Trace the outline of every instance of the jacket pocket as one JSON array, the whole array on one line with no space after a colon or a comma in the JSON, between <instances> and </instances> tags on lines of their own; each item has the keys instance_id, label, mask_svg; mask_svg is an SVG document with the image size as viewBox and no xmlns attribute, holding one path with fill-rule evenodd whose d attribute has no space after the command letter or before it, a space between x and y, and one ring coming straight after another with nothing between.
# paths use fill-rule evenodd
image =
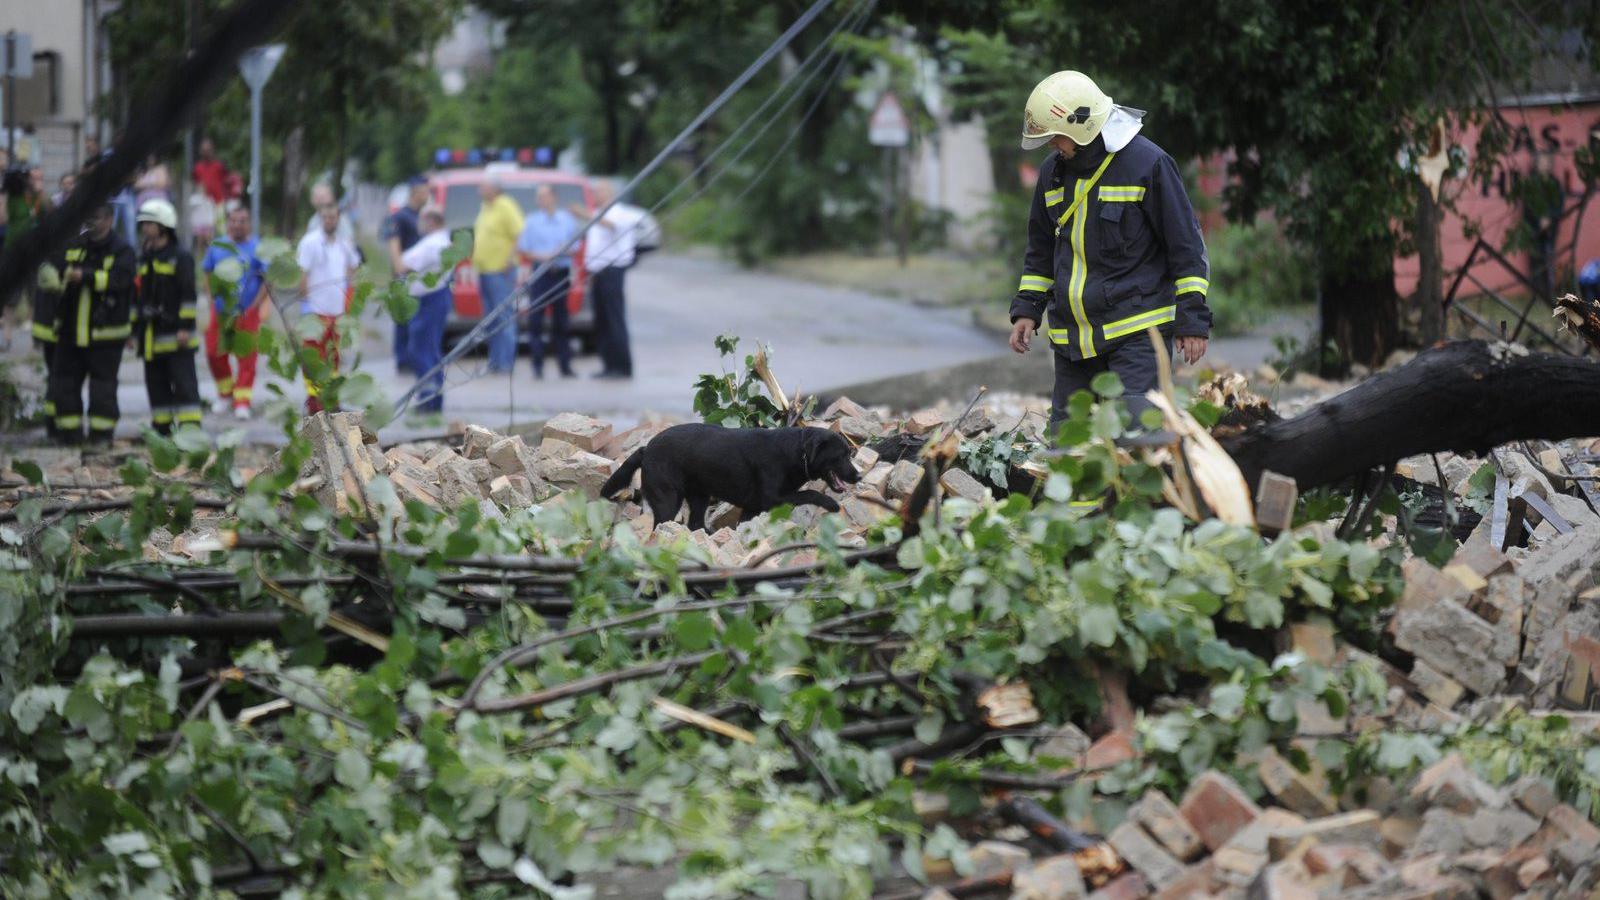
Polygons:
<instances>
[{"instance_id":1,"label":"jacket pocket","mask_svg":"<svg viewBox=\"0 0 1600 900\"><path fill-rule=\"evenodd\" d=\"M1098 236L1100 252L1104 258L1118 260L1126 258L1127 248L1123 233L1123 223L1127 208L1126 204L1114 202L1101 203L1098 215Z\"/></svg>"}]
</instances>

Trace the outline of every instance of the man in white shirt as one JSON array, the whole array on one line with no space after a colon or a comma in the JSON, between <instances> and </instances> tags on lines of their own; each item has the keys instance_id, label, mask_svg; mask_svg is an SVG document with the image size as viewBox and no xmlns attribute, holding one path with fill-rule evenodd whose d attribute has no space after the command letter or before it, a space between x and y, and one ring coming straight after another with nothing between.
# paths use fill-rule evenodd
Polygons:
<instances>
[{"instance_id":1,"label":"man in white shirt","mask_svg":"<svg viewBox=\"0 0 1600 900\"><path fill-rule=\"evenodd\" d=\"M346 312L350 277L359 264L359 254L352 243L339 237L340 214L337 205L329 204L318 209L321 228L304 236L297 247L297 262L302 271L301 288L301 315L314 315L321 320L323 327L320 337L304 341L329 367L329 375L337 372L339 365L338 319ZM326 377L313 378L313 373L307 372L307 414L323 410L318 395L318 383Z\"/></svg>"},{"instance_id":2,"label":"man in white shirt","mask_svg":"<svg viewBox=\"0 0 1600 900\"><path fill-rule=\"evenodd\" d=\"M604 368L594 377L604 379L632 379L633 370L625 312L624 281L625 270L635 262L638 219L613 208L602 218L588 228L585 238L585 268L591 273L596 346ZM612 201L614 194L610 186L602 182L596 187L596 205L602 209Z\"/></svg>"},{"instance_id":3,"label":"man in white shirt","mask_svg":"<svg viewBox=\"0 0 1600 900\"><path fill-rule=\"evenodd\" d=\"M445 326L452 303L453 268L446 268L442 255L452 245L442 209L430 205L420 212L419 223L422 235L415 244L400 254L399 274L406 278L410 293L419 299L418 310L407 324L407 354L423 386L418 392L417 410L425 414L442 414L443 371L434 371L441 359Z\"/></svg>"}]
</instances>

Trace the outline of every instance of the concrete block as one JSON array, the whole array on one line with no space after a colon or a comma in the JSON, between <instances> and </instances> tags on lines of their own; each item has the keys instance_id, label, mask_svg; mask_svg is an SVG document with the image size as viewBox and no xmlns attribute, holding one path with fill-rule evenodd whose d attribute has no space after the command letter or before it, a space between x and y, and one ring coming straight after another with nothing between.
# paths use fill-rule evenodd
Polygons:
<instances>
[{"instance_id":1,"label":"concrete block","mask_svg":"<svg viewBox=\"0 0 1600 900\"><path fill-rule=\"evenodd\" d=\"M894 464L888 477L887 486L887 498L892 500L904 498L913 492L924 476L924 471L923 467L908 460L900 460Z\"/></svg>"},{"instance_id":2,"label":"concrete block","mask_svg":"<svg viewBox=\"0 0 1600 900\"><path fill-rule=\"evenodd\" d=\"M1436 669L1458 681L1478 695L1495 694L1505 682L1505 666L1493 656L1498 640L1497 630L1454 600L1441 599L1426 605L1419 604L1402 609L1396 617L1395 645L1421 658Z\"/></svg>"},{"instance_id":3,"label":"concrete block","mask_svg":"<svg viewBox=\"0 0 1600 900\"><path fill-rule=\"evenodd\" d=\"M940 482L947 494L981 505L994 498L989 489L964 470L952 468L945 471L941 477Z\"/></svg>"},{"instance_id":4,"label":"concrete block","mask_svg":"<svg viewBox=\"0 0 1600 900\"><path fill-rule=\"evenodd\" d=\"M1077 900L1084 897L1086 890L1079 868L1071 855L1063 854L1039 860L1013 874L1011 900Z\"/></svg>"},{"instance_id":5,"label":"concrete block","mask_svg":"<svg viewBox=\"0 0 1600 900\"><path fill-rule=\"evenodd\" d=\"M602 448L612 437L612 425L587 416L574 413L563 413L547 421L541 433L542 439L563 441L588 452L595 452Z\"/></svg>"}]
</instances>

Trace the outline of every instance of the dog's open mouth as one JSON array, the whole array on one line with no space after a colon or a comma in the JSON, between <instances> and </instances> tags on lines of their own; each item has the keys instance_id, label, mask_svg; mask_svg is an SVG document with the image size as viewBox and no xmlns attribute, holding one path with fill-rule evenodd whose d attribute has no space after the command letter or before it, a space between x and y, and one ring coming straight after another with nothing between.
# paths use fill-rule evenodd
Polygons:
<instances>
[{"instance_id":1,"label":"dog's open mouth","mask_svg":"<svg viewBox=\"0 0 1600 900\"><path fill-rule=\"evenodd\" d=\"M848 487L838 474L831 471L828 475L831 485L837 492L843 493L847 492Z\"/></svg>"}]
</instances>

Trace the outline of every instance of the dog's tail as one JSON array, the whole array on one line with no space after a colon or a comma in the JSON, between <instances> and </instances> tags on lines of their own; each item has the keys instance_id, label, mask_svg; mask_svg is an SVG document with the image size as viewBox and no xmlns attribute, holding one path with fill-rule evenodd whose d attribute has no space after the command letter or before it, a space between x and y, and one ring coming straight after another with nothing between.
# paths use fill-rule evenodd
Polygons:
<instances>
[{"instance_id":1,"label":"dog's tail","mask_svg":"<svg viewBox=\"0 0 1600 900\"><path fill-rule=\"evenodd\" d=\"M606 481L601 488L600 497L608 499L616 499L617 494L630 487L633 475L641 467L644 450L641 448L628 457L616 471Z\"/></svg>"}]
</instances>

